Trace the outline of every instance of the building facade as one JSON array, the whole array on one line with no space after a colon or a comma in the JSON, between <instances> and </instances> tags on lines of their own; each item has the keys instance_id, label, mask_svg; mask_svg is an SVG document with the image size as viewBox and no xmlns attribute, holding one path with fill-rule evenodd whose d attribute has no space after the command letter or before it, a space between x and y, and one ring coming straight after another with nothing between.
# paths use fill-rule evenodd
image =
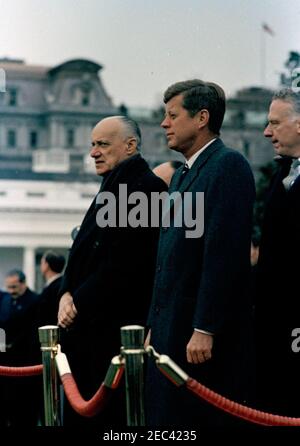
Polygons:
<instances>
[{"instance_id":1,"label":"building facade","mask_svg":"<svg viewBox=\"0 0 300 446\"><path fill-rule=\"evenodd\" d=\"M40 289L42 285L38 267L40 257L45 250L51 248L57 249L66 255L71 244L71 230L80 223L85 212L98 189L100 183L88 154L91 128L103 117L116 114L117 110L103 87L100 75L101 65L85 60L73 60L51 68L27 65L23 61L2 59L0 65L5 74L5 91L0 94L0 287L2 287L5 273L15 267L23 269L27 276L29 286Z\"/></svg>"},{"instance_id":2,"label":"building facade","mask_svg":"<svg viewBox=\"0 0 300 446\"><path fill-rule=\"evenodd\" d=\"M42 284L38 268L40 258L45 249L54 248L66 255L72 241L70 235L72 228L80 223L93 197L99 188L100 181L94 172L94 167L89 155L90 131L101 118L125 112L114 105L103 85L100 73L103 66L92 61L80 59L67 61L54 67L28 65L23 60L0 59L0 71L5 74L5 88L0 89L0 288L3 288L3 279L7 270L17 267L25 271L30 286L39 290ZM222 135L224 142L244 154L249 160L256 176L260 167L270 161L273 156L272 146L264 138L262 133L272 92L267 90L251 88L240 91L235 98L229 99ZM170 151L167 146L164 131L160 128L161 114L155 110L142 114L127 109L128 114L136 119L140 125L143 137L143 154L152 167L169 159L181 159L180 155Z\"/></svg>"}]
</instances>

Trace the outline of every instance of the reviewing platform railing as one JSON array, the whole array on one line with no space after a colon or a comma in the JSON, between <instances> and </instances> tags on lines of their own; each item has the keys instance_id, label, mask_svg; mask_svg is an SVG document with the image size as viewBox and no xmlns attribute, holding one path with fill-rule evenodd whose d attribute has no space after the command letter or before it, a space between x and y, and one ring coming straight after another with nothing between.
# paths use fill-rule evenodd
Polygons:
<instances>
[{"instance_id":1,"label":"reviewing platform railing","mask_svg":"<svg viewBox=\"0 0 300 446\"><path fill-rule=\"evenodd\" d=\"M58 327L54 326L39 327L39 335L41 346L43 365L20 367L14 367L0 366L0 376L22 377L31 376L43 373L44 404L45 412L45 426L62 426L59 399L59 376L66 396L75 411L85 417L92 417L104 409L113 392L120 384L124 369L125 371L127 426L145 426L144 395L144 355L146 354L155 361L158 368L176 387L184 386L190 392L221 410L252 423L268 426L300 426L300 418L288 417L266 413L240 404L223 397L190 377L170 358L166 355L157 353L151 345L144 348L144 327L134 325L121 327L121 347L119 355L113 357L104 380L95 394L89 401L85 401L80 394L76 383L74 379L65 354L61 352L61 348L58 342Z\"/></svg>"}]
</instances>

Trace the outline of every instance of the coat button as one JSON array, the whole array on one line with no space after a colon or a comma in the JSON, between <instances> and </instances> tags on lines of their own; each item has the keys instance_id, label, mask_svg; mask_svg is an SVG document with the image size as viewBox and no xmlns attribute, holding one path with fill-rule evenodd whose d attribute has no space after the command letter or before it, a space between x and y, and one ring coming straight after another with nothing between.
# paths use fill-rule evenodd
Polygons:
<instances>
[{"instance_id":1,"label":"coat button","mask_svg":"<svg viewBox=\"0 0 300 446\"><path fill-rule=\"evenodd\" d=\"M157 272L160 272L161 271L161 267L159 264L156 269Z\"/></svg>"},{"instance_id":2,"label":"coat button","mask_svg":"<svg viewBox=\"0 0 300 446\"><path fill-rule=\"evenodd\" d=\"M155 306L155 312L157 315L160 311L160 310L159 306Z\"/></svg>"},{"instance_id":3,"label":"coat button","mask_svg":"<svg viewBox=\"0 0 300 446\"><path fill-rule=\"evenodd\" d=\"M100 242L99 241L95 241L93 245L93 248L96 249L100 244Z\"/></svg>"}]
</instances>

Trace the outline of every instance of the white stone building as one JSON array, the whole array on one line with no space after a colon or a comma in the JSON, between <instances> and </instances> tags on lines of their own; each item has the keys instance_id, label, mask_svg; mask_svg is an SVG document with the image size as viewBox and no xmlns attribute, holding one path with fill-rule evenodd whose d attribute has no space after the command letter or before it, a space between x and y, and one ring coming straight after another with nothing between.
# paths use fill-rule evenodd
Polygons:
<instances>
[{"instance_id":1,"label":"white stone building","mask_svg":"<svg viewBox=\"0 0 300 446\"><path fill-rule=\"evenodd\" d=\"M0 67L5 71L6 79L5 92L0 93L0 287L3 287L3 279L7 271L13 268L20 268L25 272L29 286L35 289L40 289L42 284L39 272L39 260L45 249L54 248L67 255L71 242L71 230L80 223L99 187L100 182L89 159L90 130L101 118L118 112L103 87L99 73L102 67L98 64L84 60L73 60L52 68L27 65L21 61L4 59L0 61Z\"/></svg>"},{"instance_id":2,"label":"white stone building","mask_svg":"<svg viewBox=\"0 0 300 446\"><path fill-rule=\"evenodd\" d=\"M38 266L41 255L48 248L54 248L66 254L71 244L70 231L79 224L99 186L100 180L95 174L89 155L90 131L101 118L121 113L105 90L100 75L102 66L92 61L80 59L67 61L54 67L29 65L20 60L0 59L1 86L0 91L0 288L2 288L5 273L15 267L23 269L32 288L39 290L42 284ZM236 97L229 99L222 134L225 143L243 153L249 160L256 174L261 166L272 159L273 153L272 147L263 137L262 130L267 117L268 105L272 91L250 88L240 91ZM181 159L181 156L169 150L160 122L162 116L159 111L135 115L129 109L128 114L134 117L140 125L143 138L143 154L152 167L161 162L172 159Z\"/></svg>"},{"instance_id":3,"label":"white stone building","mask_svg":"<svg viewBox=\"0 0 300 446\"><path fill-rule=\"evenodd\" d=\"M40 288L42 284L38 268L41 255L48 249L54 249L67 256L72 241L71 234L72 229L80 224L85 213L99 188L99 183L73 183L39 181L0 180L0 281L2 285L5 273L9 270L17 267L25 272L29 286L33 288Z\"/></svg>"}]
</instances>

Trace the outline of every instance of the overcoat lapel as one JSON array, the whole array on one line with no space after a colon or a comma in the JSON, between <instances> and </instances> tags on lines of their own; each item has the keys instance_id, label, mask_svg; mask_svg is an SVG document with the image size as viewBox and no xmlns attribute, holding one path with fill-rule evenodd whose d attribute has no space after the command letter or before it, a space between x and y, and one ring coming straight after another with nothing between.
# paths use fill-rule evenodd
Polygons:
<instances>
[{"instance_id":1,"label":"overcoat lapel","mask_svg":"<svg viewBox=\"0 0 300 446\"><path fill-rule=\"evenodd\" d=\"M219 139L216 140L202 152L196 160L189 172L186 175L179 187L178 186L182 172L183 166L179 168L174 177L169 189L169 195L176 191L182 193L188 190L192 191L192 185L198 176L199 175L199 171L205 164L214 154L217 150L223 146L223 142ZM169 211L173 208L176 202L176 199L171 201L167 209L164 207L163 219Z\"/></svg>"}]
</instances>

